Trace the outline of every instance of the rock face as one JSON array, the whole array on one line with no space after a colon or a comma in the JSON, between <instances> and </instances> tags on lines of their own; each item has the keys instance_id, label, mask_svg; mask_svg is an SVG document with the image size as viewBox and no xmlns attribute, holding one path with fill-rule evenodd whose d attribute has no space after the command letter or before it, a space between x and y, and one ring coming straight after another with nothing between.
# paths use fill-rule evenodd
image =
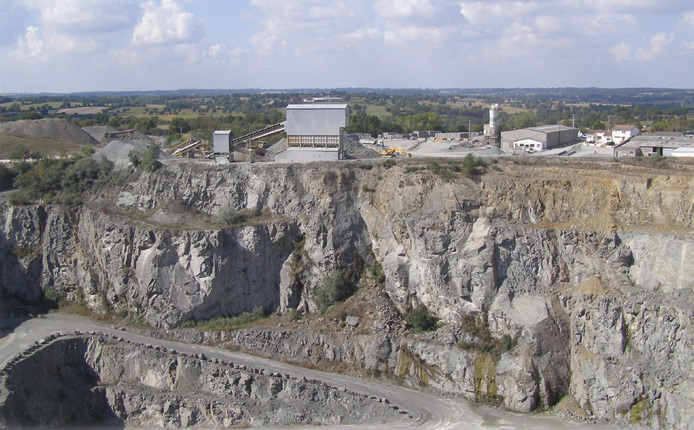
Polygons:
<instances>
[{"instance_id":1,"label":"rock face","mask_svg":"<svg viewBox=\"0 0 694 430\"><path fill-rule=\"evenodd\" d=\"M79 210L57 207L3 208L0 247L8 258L3 260L1 294L32 302L48 294L86 302L93 310L123 312L144 318L155 327L171 327L183 321L233 315L263 307L266 311L315 310L314 295L331 269L342 268L358 275L378 263L383 268L387 298L403 313L421 304L447 325L432 337L378 332L345 339L338 334L306 340L306 347L296 348L296 333L259 332L258 348L301 361L320 359L353 362L413 384L424 384L441 391L496 401L517 412L549 407L568 396L592 417L682 428L694 421L694 373L691 369L694 313L693 277L694 181L689 171L660 172L617 165L546 167L503 165L503 171L449 182L428 171L364 162L317 165L233 165L221 168L174 162L155 174L145 174L113 194L95 196ZM470 347L473 337L465 328L466 315L477 315L493 339L506 341L508 348L497 354ZM221 228L209 220L228 209L258 208L261 214L236 227ZM173 211L199 216L183 225L174 223Z\"/></svg>"},{"instance_id":2,"label":"rock face","mask_svg":"<svg viewBox=\"0 0 694 430\"><path fill-rule=\"evenodd\" d=\"M225 428L242 425L261 426L295 425L358 424L383 419L397 420L398 411L377 399L343 390L335 389L324 384L277 374L266 375L244 367L210 360L95 336L60 339L42 348L12 367L2 388L10 393L0 407L0 424L12 428L58 427L95 425L121 428L125 425L141 428Z\"/></svg>"}]
</instances>

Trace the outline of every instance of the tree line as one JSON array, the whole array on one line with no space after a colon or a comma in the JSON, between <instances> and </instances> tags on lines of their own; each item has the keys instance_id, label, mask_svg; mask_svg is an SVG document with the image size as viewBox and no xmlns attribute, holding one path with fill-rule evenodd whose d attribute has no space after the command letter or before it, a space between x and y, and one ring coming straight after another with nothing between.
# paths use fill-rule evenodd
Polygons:
<instances>
[{"instance_id":1,"label":"tree line","mask_svg":"<svg viewBox=\"0 0 694 430\"><path fill-rule=\"evenodd\" d=\"M517 89L503 90L334 90L325 94L294 92L224 92L220 94L172 93L137 94L33 95L18 97L0 96L0 121L54 117L66 117L81 126L106 125L121 129L136 129L146 134L166 136L173 141L186 134L209 139L214 129L229 129L237 136L285 120L284 108L291 103L300 103L303 98L326 95L342 97L351 107L349 132L367 133L375 136L384 132L408 133L417 130L433 130L449 132L467 131L470 123L473 131L479 132L488 121L488 105L498 102L503 106L499 116L500 128L506 130L560 123L586 129L604 129L619 124L649 125L652 131L682 131L694 129L694 96L685 90L599 89ZM58 107L99 106L104 108L102 112L89 115L66 115L57 113Z\"/></svg>"}]
</instances>

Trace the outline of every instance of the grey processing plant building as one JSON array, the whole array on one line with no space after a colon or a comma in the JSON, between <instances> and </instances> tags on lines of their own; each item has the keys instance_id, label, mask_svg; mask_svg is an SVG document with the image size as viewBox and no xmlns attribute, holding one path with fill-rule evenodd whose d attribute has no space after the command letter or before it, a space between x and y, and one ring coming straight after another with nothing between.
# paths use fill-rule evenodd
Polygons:
<instances>
[{"instance_id":1,"label":"grey processing plant building","mask_svg":"<svg viewBox=\"0 0 694 430\"><path fill-rule=\"evenodd\" d=\"M578 129L561 125L549 125L516 130L501 132L501 149L541 150L576 142L578 139Z\"/></svg>"},{"instance_id":2,"label":"grey processing plant building","mask_svg":"<svg viewBox=\"0 0 694 430\"><path fill-rule=\"evenodd\" d=\"M291 104L287 106L286 111L287 120L285 129L287 136L287 150L276 155L276 161L307 161L336 160L342 158L342 151L341 130L349 124L349 110L347 104L309 103L305 104Z\"/></svg>"}]
</instances>

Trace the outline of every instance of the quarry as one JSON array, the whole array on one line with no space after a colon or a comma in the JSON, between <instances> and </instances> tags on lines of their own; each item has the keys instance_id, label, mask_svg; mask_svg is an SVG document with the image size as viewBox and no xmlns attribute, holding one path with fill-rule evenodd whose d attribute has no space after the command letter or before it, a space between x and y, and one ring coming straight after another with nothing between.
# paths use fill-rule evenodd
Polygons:
<instances>
[{"instance_id":1,"label":"quarry","mask_svg":"<svg viewBox=\"0 0 694 430\"><path fill-rule=\"evenodd\" d=\"M693 327L694 167L687 163L632 163L613 160L515 159L478 159L470 174L461 174L461 160L380 159L302 163L242 163L214 165L185 160L163 160L159 170L131 172L113 185L90 188L80 205L36 204L20 205L0 204L0 295L7 309L38 309L49 302L78 305L94 317L117 322L105 323L51 314L42 318L7 319L0 346L0 427L99 425L122 427L208 427L300 425L434 427L443 423L451 428L498 427L514 420L510 414L498 421L481 419L506 411L541 414L534 428L621 425L689 429L694 419ZM251 322L223 324L245 314ZM337 373L363 384L347 386ZM293 366L290 370L272 368L274 362ZM467 401L482 406L470 413Z\"/></svg>"}]
</instances>

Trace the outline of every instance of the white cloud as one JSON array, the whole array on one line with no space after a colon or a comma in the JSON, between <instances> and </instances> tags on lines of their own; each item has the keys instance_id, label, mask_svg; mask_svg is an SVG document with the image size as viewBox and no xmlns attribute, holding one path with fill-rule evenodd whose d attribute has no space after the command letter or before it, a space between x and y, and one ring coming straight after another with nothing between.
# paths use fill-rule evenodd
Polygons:
<instances>
[{"instance_id":1,"label":"white cloud","mask_svg":"<svg viewBox=\"0 0 694 430\"><path fill-rule=\"evenodd\" d=\"M19 0L14 4L22 6L24 11L30 11L38 14L38 25L29 26L18 42L12 56L14 60L27 59L47 61L62 55L74 53L89 54L108 49L109 43L112 33L131 28L136 23L138 8L135 0Z\"/></svg>"},{"instance_id":2,"label":"white cloud","mask_svg":"<svg viewBox=\"0 0 694 430\"><path fill-rule=\"evenodd\" d=\"M670 53L668 52L668 48L674 40L674 35L667 33L660 33L653 36L649 39L649 46L643 47L634 50L631 44L626 42L622 42L611 47L609 51L616 63L620 65L624 65L634 61L643 62L659 61L670 57Z\"/></svg>"},{"instance_id":3,"label":"white cloud","mask_svg":"<svg viewBox=\"0 0 694 430\"><path fill-rule=\"evenodd\" d=\"M689 32L694 33L694 9L683 14L681 19L680 22L683 27Z\"/></svg>"},{"instance_id":4,"label":"white cloud","mask_svg":"<svg viewBox=\"0 0 694 430\"><path fill-rule=\"evenodd\" d=\"M606 34L612 35L617 34L632 34L638 31L639 27L639 22L635 16L627 14L599 14L597 15L587 16L582 19L582 28L591 35L604 38Z\"/></svg>"},{"instance_id":5,"label":"white cloud","mask_svg":"<svg viewBox=\"0 0 694 430\"><path fill-rule=\"evenodd\" d=\"M582 0L581 2L583 7L596 10L632 13L639 12L657 12L668 11L672 12L684 10L691 7L691 0L660 0L656 1L650 0Z\"/></svg>"},{"instance_id":6,"label":"white cloud","mask_svg":"<svg viewBox=\"0 0 694 430\"><path fill-rule=\"evenodd\" d=\"M350 49L354 44L367 39L372 33L364 19L361 1L307 0L252 0L251 4L259 9L264 16L259 22L257 31L250 37L250 42L256 53L263 56L273 54L301 56L317 52ZM338 40L350 45L340 45ZM360 37L361 32L365 33L364 37Z\"/></svg>"},{"instance_id":7,"label":"white cloud","mask_svg":"<svg viewBox=\"0 0 694 430\"><path fill-rule=\"evenodd\" d=\"M135 0L24 0L23 3L28 9L38 11L40 15L40 23L45 27L56 33L78 33L82 34L86 32L102 33L116 31L132 27L136 21L138 13L138 7Z\"/></svg>"},{"instance_id":8,"label":"white cloud","mask_svg":"<svg viewBox=\"0 0 694 430\"><path fill-rule=\"evenodd\" d=\"M154 1L148 1L141 6L145 12L133 31L132 40L133 45L165 45L197 43L204 37L205 27L201 20L185 10L174 0L162 0L159 5Z\"/></svg>"},{"instance_id":9,"label":"white cloud","mask_svg":"<svg viewBox=\"0 0 694 430\"><path fill-rule=\"evenodd\" d=\"M43 52L43 40L40 33L40 29L31 25L26 30L24 38L19 41L18 48L13 54L17 57L31 57L35 58L40 56Z\"/></svg>"},{"instance_id":10,"label":"white cloud","mask_svg":"<svg viewBox=\"0 0 694 430\"><path fill-rule=\"evenodd\" d=\"M419 45L424 44L431 46L430 44L438 45L446 41L459 34L455 28L449 27L408 26L398 27L391 30L386 30L383 34L384 41L390 44L415 43Z\"/></svg>"},{"instance_id":11,"label":"white cloud","mask_svg":"<svg viewBox=\"0 0 694 430\"><path fill-rule=\"evenodd\" d=\"M371 41L378 41L383 39L383 35L382 31L376 28L367 28L363 29L359 29L349 33L346 33L340 36L340 40L345 43L355 43Z\"/></svg>"},{"instance_id":12,"label":"white cloud","mask_svg":"<svg viewBox=\"0 0 694 430\"><path fill-rule=\"evenodd\" d=\"M26 29L24 37L19 40L17 47L12 53L13 60L36 60L47 62L54 58L67 54L79 53L80 54L92 54L104 49L104 46L99 40L90 38L80 37L68 34L53 33L42 31L39 27L31 26Z\"/></svg>"},{"instance_id":13,"label":"white cloud","mask_svg":"<svg viewBox=\"0 0 694 430\"><path fill-rule=\"evenodd\" d=\"M651 37L647 48L639 48L635 54L635 59L638 61L651 61L663 59L665 57L669 56L667 50L668 46L674 41L674 37L672 34L664 33L660 33Z\"/></svg>"},{"instance_id":14,"label":"white cloud","mask_svg":"<svg viewBox=\"0 0 694 430\"><path fill-rule=\"evenodd\" d=\"M377 0L374 5L374 9L381 17L393 19L404 19L413 18L430 17L434 15L438 8L434 6L430 0Z\"/></svg>"},{"instance_id":15,"label":"white cloud","mask_svg":"<svg viewBox=\"0 0 694 430\"><path fill-rule=\"evenodd\" d=\"M546 8L541 4L537 2L522 2L518 1L508 2L469 2L465 1L460 4L460 12L472 25L489 25L495 27L514 21L521 17L546 11Z\"/></svg>"},{"instance_id":16,"label":"white cloud","mask_svg":"<svg viewBox=\"0 0 694 430\"><path fill-rule=\"evenodd\" d=\"M628 64L632 61L632 48L630 44L625 42L622 42L618 44L611 47L609 51L613 58L616 63L621 66Z\"/></svg>"}]
</instances>

